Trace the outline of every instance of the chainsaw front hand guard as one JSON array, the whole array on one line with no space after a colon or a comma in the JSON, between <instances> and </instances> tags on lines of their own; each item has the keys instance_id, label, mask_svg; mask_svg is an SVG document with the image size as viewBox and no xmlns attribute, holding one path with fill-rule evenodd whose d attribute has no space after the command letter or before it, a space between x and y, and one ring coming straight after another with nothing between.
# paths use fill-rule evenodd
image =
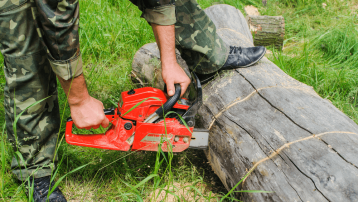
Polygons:
<instances>
[{"instance_id":1,"label":"chainsaw front hand guard","mask_svg":"<svg viewBox=\"0 0 358 202\"><path fill-rule=\"evenodd\" d=\"M202 104L202 87L199 79L195 73L192 73L192 83L189 87L191 88L189 94L189 100L192 99L191 104L191 105L187 111L183 114L182 118L190 128L195 126L195 115L196 115L198 110ZM183 124L181 120L179 121Z\"/></svg>"}]
</instances>

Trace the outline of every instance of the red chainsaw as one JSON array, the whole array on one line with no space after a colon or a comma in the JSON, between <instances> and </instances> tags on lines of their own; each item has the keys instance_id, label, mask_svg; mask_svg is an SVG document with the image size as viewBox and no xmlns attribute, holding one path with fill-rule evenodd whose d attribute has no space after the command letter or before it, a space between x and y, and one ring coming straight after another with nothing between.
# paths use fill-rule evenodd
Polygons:
<instances>
[{"instance_id":1,"label":"red chainsaw","mask_svg":"<svg viewBox=\"0 0 358 202\"><path fill-rule=\"evenodd\" d=\"M117 108L113 108L104 110L106 116L112 124L108 130L103 134L94 134L90 135L76 134L72 133L73 122L71 118L67 120L65 136L68 144L89 147L123 151L134 150L158 151L158 145L161 145L161 150L166 152L170 150L173 152L181 152L188 148L199 149L206 149L208 145L208 138L209 134L207 130L194 128L195 122L195 116L202 103L202 90L200 82L197 76L193 72L192 76L193 80L189 88L189 99L180 98L181 90L180 85L175 84L175 94L171 97L167 98L165 91L150 87L146 87L123 92Z\"/></svg>"}]
</instances>

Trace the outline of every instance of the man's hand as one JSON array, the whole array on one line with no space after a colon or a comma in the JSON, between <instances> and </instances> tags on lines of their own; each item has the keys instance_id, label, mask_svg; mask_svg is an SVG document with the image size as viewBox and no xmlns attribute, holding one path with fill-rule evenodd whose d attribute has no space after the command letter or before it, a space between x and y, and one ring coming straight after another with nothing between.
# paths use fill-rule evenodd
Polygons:
<instances>
[{"instance_id":1,"label":"man's hand","mask_svg":"<svg viewBox=\"0 0 358 202\"><path fill-rule=\"evenodd\" d=\"M184 94L186 90L190 83L190 79L189 78L184 71L178 64L176 59L175 46L175 30L174 25L164 26L155 24L151 24L156 40L158 47L159 47L162 65L162 77L164 81L167 85L167 92L169 96L173 96L175 93L175 89L174 84L180 84L181 88L181 96Z\"/></svg>"},{"instance_id":2,"label":"man's hand","mask_svg":"<svg viewBox=\"0 0 358 202\"><path fill-rule=\"evenodd\" d=\"M162 77L167 86L167 92L169 96L173 96L175 92L175 88L174 84L180 84L182 90L181 91L181 97L185 92L190 83L190 79L189 78L181 67L176 62L170 65L163 65L162 63Z\"/></svg>"},{"instance_id":3,"label":"man's hand","mask_svg":"<svg viewBox=\"0 0 358 202\"><path fill-rule=\"evenodd\" d=\"M59 77L58 78L60 82L63 89L68 97L68 102L70 107L71 115L74 123L78 128L83 129L81 128L90 129L92 128L97 129L101 124L104 128L109 126L109 120L105 117L103 109L104 108L102 102L90 96L88 93L85 81L83 74L71 80L65 80Z\"/></svg>"},{"instance_id":4,"label":"man's hand","mask_svg":"<svg viewBox=\"0 0 358 202\"><path fill-rule=\"evenodd\" d=\"M102 102L90 96L88 98L79 103L70 105L71 116L77 128L82 129L82 128L89 129L93 128L95 129L99 128L100 125L105 128L109 126L109 121L105 116L103 110L103 106Z\"/></svg>"}]
</instances>

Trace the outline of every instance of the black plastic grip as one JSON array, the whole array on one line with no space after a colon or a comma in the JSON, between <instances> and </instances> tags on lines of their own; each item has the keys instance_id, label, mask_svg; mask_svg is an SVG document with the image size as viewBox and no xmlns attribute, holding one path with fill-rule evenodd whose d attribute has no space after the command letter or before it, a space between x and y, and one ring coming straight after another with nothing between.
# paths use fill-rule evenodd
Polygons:
<instances>
[{"instance_id":1,"label":"black plastic grip","mask_svg":"<svg viewBox=\"0 0 358 202\"><path fill-rule=\"evenodd\" d=\"M167 101L162 107L158 108L155 112L159 117L163 117L163 115L169 111L175 104L179 99L181 94L181 88L180 84L175 84L175 94L167 100ZM164 113L163 111L164 109Z\"/></svg>"}]
</instances>

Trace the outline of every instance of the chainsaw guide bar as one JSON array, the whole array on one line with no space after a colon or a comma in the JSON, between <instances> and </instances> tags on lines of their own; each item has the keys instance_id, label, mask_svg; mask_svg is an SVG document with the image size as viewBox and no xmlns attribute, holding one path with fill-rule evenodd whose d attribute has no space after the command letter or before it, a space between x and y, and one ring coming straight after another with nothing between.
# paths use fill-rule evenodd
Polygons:
<instances>
[{"instance_id":1,"label":"chainsaw guide bar","mask_svg":"<svg viewBox=\"0 0 358 202\"><path fill-rule=\"evenodd\" d=\"M69 117L66 124L66 130L65 135L67 144L104 149L127 151L135 151L139 150L154 151L158 151L160 145L162 151L166 152L170 151L175 152L181 152L188 148L197 149L206 149L208 146L208 141L209 135L208 130L202 129L194 129L195 121L195 116L202 103L202 88L199 80L195 73L192 73L192 83L188 86L189 94L189 99L180 99L181 89L179 84L175 84L175 94L167 99L165 92L156 88L146 87L123 92L121 94L121 99L119 100L118 107L104 110L105 115L112 124L108 130L103 134L95 134L91 135L75 134L72 133L73 121Z\"/></svg>"}]
</instances>

